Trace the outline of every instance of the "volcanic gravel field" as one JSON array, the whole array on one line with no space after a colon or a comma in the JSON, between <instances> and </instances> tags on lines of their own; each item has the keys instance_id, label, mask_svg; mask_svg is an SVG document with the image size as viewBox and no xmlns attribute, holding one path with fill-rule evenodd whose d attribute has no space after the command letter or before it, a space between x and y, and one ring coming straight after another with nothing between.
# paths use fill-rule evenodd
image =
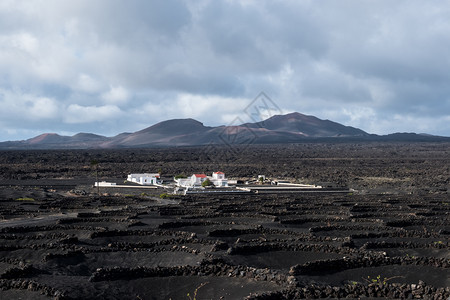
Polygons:
<instances>
[{"instance_id":1,"label":"volcanic gravel field","mask_svg":"<svg viewBox=\"0 0 450 300\"><path fill-rule=\"evenodd\" d=\"M163 149L43 151L0 151L0 299L256 299L359 298L446 299L450 298L450 196L450 143L414 143L318 144L262 145L204 148L190 147ZM160 198L161 194L171 192L164 189L100 188L100 196L92 186L98 168L99 180L122 182L128 173L155 172L161 168L163 177L170 178L178 174L225 172L227 176L245 180L263 173L268 177L325 186L332 190L279 193L215 194L192 194ZM95 167L89 163L94 159L99 162Z\"/></svg>"}]
</instances>

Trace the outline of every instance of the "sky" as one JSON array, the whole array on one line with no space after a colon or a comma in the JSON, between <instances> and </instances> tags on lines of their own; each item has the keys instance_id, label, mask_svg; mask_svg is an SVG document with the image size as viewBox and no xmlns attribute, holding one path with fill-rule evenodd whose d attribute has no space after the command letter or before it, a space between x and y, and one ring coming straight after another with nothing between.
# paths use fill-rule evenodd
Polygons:
<instances>
[{"instance_id":1,"label":"sky","mask_svg":"<svg viewBox=\"0 0 450 300\"><path fill-rule=\"evenodd\" d=\"M83 0L71 1L49 0L1 0L0 5L0 141L27 139L43 133L73 134L87 132L109 136L143 129L163 120L192 117L208 126L233 124L237 120L252 121L246 112L262 91L283 114L295 111L359 128L369 133L384 134L399 132L411 132L450 136L450 0L321 0L254 1L250 0L126 0Z\"/></svg>"}]
</instances>

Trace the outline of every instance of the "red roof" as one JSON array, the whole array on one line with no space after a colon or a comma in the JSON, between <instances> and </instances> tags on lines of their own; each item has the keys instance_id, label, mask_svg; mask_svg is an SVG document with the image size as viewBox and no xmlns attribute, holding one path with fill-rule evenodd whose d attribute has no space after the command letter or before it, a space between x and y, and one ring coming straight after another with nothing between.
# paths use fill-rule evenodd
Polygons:
<instances>
[{"instance_id":1,"label":"red roof","mask_svg":"<svg viewBox=\"0 0 450 300\"><path fill-rule=\"evenodd\" d=\"M223 174L225 173L218 171L220 172L214 172L214 174Z\"/></svg>"},{"instance_id":2,"label":"red roof","mask_svg":"<svg viewBox=\"0 0 450 300\"><path fill-rule=\"evenodd\" d=\"M199 178L203 178L208 177L204 174L194 174L195 177Z\"/></svg>"}]
</instances>

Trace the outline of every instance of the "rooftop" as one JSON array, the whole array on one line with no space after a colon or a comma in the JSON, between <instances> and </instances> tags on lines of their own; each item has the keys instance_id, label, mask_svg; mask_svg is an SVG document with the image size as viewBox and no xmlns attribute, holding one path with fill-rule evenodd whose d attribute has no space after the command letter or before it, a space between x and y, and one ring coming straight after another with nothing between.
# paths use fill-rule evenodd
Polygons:
<instances>
[{"instance_id":1,"label":"rooftop","mask_svg":"<svg viewBox=\"0 0 450 300\"><path fill-rule=\"evenodd\" d=\"M204 174L194 174L195 177L199 178L203 178L208 177Z\"/></svg>"}]
</instances>

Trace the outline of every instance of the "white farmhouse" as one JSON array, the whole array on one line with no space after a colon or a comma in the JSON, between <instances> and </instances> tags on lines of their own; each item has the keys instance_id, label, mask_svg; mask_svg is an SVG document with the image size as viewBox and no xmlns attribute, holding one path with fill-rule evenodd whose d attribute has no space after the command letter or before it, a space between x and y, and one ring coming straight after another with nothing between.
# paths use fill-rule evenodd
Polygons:
<instances>
[{"instance_id":1,"label":"white farmhouse","mask_svg":"<svg viewBox=\"0 0 450 300\"><path fill-rule=\"evenodd\" d=\"M175 180L178 186L185 187L196 187L201 186L204 181L208 179L217 187L227 187L228 185L228 181L225 176L226 175L222 172L214 172L211 177L204 174L194 174L190 177L186 178L182 178L176 179Z\"/></svg>"},{"instance_id":2,"label":"white farmhouse","mask_svg":"<svg viewBox=\"0 0 450 300\"><path fill-rule=\"evenodd\" d=\"M204 174L193 174L191 177L191 186L200 186L208 177Z\"/></svg>"},{"instance_id":3,"label":"white farmhouse","mask_svg":"<svg viewBox=\"0 0 450 300\"><path fill-rule=\"evenodd\" d=\"M176 182L178 186L185 187L190 187L201 186L201 185L208 177L204 174L193 174L193 175L187 178L181 178L175 179L175 183Z\"/></svg>"},{"instance_id":4,"label":"white farmhouse","mask_svg":"<svg viewBox=\"0 0 450 300\"><path fill-rule=\"evenodd\" d=\"M143 173L141 174L129 174L127 178L127 181L134 182L143 185L153 185L159 183L160 183L160 175L157 173Z\"/></svg>"},{"instance_id":5,"label":"white farmhouse","mask_svg":"<svg viewBox=\"0 0 450 300\"><path fill-rule=\"evenodd\" d=\"M224 173L222 172L214 172L210 178L210 180L215 186L220 187L227 187L228 185L228 181L226 178Z\"/></svg>"}]
</instances>

